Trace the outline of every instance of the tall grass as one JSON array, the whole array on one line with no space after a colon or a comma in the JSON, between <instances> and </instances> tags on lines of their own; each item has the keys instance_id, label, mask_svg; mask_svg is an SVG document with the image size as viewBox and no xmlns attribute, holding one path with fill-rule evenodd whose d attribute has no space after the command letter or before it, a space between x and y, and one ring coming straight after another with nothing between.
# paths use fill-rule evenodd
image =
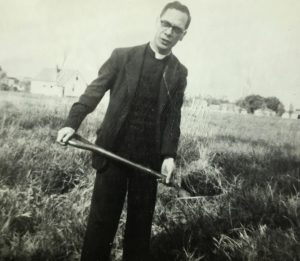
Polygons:
<instances>
[{"instance_id":1,"label":"tall grass","mask_svg":"<svg viewBox=\"0 0 300 261\"><path fill-rule=\"evenodd\" d=\"M300 135L300 122L275 118L258 118L251 115L237 115L210 113L206 111L194 111L190 108L183 108L182 131L177 162L177 173L183 176L183 185L193 191L195 199L177 198L177 190L159 185L159 193L154 217L151 253L153 260L300 260ZM1 92L0 99L0 260L78 260L85 229L94 177L94 173L90 165L90 153L72 148L55 145L56 133L63 123L74 99L53 98L24 94ZM104 114L104 107L100 107L86 119L79 131L84 136L92 140ZM114 244L113 260L121 260L122 236L126 215L124 210Z\"/></svg>"}]
</instances>

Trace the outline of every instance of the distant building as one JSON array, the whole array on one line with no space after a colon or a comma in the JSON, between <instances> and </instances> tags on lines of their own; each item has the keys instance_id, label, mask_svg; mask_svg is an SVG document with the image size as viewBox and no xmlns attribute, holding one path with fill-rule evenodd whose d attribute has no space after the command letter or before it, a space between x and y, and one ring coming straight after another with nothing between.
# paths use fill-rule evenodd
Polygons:
<instances>
[{"instance_id":1,"label":"distant building","mask_svg":"<svg viewBox=\"0 0 300 261\"><path fill-rule=\"evenodd\" d=\"M18 91L29 92L30 92L31 80L32 79L28 77L24 77L20 82Z\"/></svg>"},{"instance_id":2,"label":"distant building","mask_svg":"<svg viewBox=\"0 0 300 261\"><path fill-rule=\"evenodd\" d=\"M237 104L231 103L223 103L221 104L220 105L220 109L222 112L235 113L240 113L242 109L241 107L236 105Z\"/></svg>"},{"instance_id":3,"label":"distant building","mask_svg":"<svg viewBox=\"0 0 300 261\"><path fill-rule=\"evenodd\" d=\"M214 111L219 111L220 113L224 113L241 114L247 114L247 111L239 106L233 103L221 103L219 104L210 104L208 107L209 110Z\"/></svg>"},{"instance_id":4,"label":"distant building","mask_svg":"<svg viewBox=\"0 0 300 261\"><path fill-rule=\"evenodd\" d=\"M241 108L240 113L240 114L245 115L247 114L247 110L243 108Z\"/></svg>"},{"instance_id":5,"label":"distant building","mask_svg":"<svg viewBox=\"0 0 300 261\"><path fill-rule=\"evenodd\" d=\"M84 91L87 85L82 76L78 71L66 69L62 70L57 69L53 68L45 68L31 81L31 85L30 89L31 93L48 95L51 96L80 96Z\"/></svg>"},{"instance_id":6,"label":"distant building","mask_svg":"<svg viewBox=\"0 0 300 261\"><path fill-rule=\"evenodd\" d=\"M8 79L6 76L0 79L0 84L3 85L1 84L5 85L8 85Z\"/></svg>"},{"instance_id":7,"label":"distant building","mask_svg":"<svg viewBox=\"0 0 300 261\"><path fill-rule=\"evenodd\" d=\"M259 109L255 110L254 115L258 116L262 116L269 117L274 116L277 114L274 111L267 108L263 109Z\"/></svg>"},{"instance_id":8,"label":"distant building","mask_svg":"<svg viewBox=\"0 0 300 261\"><path fill-rule=\"evenodd\" d=\"M285 119L298 119L299 114L294 112L290 113L288 112L284 112L286 113L283 113L281 117Z\"/></svg>"},{"instance_id":9,"label":"distant building","mask_svg":"<svg viewBox=\"0 0 300 261\"><path fill-rule=\"evenodd\" d=\"M20 83L19 79L18 79L14 77L7 77L7 85L9 86L10 90L14 90L15 91L19 90L20 86Z\"/></svg>"},{"instance_id":10,"label":"distant building","mask_svg":"<svg viewBox=\"0 0 300 261\"><path fill-rule=\"evenodd\" d=\"M220 105L218 105L212 104L208 106L208 109L212 111L220 111Z\"/></svg>"},{"instance_id":11,"label":"distant building","mask_svg":"<svg viewBox=\"0 0 300 261\"><path fill-rule=\"evenodd\" d=\"M300 109L296 109L296 110L291 112L287 112L283 113L281 117L285 119L299 119L300 117Z\"/></svg>"}]
</instances>

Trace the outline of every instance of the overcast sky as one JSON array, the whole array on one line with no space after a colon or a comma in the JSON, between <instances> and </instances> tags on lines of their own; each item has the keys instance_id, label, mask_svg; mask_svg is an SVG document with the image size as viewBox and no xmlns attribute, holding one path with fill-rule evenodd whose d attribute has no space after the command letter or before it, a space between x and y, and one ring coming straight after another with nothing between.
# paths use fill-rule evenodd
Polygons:
<instances>
[{"instance_id":1,"label":"overcast sky","mask_svg":"<svg viewBox=\"0 0 300 261\"><path fill-rule=\"evenodd\" d=\"M185 39L176 46L174 53L189 68L188 94L210 95L234 100L249 94L259 94L263 96L277 96L288 107L289 103L293 103L295 107L300 107L300 0L182 0L191 9L192 22ZM0 0L0 64L9 76L27 77L35 77L42 68L62 65L65 58L64 67L79 70L88 83L94 79L101 64L107 59L114 48L145 43L153 38L156 20L166 0L106 0L12 0L6 1Z\"/></svg>"}]
</instances>

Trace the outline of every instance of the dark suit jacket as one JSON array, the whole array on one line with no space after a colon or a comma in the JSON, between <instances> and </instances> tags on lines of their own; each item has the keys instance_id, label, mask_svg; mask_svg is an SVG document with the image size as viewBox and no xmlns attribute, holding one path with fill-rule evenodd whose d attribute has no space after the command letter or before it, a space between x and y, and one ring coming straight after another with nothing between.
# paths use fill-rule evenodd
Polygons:
<instances>
[{"instance_id":1,"label":"dark suit jacket","mask_svg":"<svg viewBox=\"0 0 300 261\"><path fill-rule=\"evenodd\" d=\"M113 150L118 133L129 112L131 102L136 90L147 44L128 48L118 48L113 51L110 58L103 64L98 73L98 77L89 85L84 93L72 107L65 125L73 128L77 130L85 116L94 110L104 95L106 91L110 90L110 99L106 114L100 128L98 129L97 134L96 144L108 150ZM158 105L158 112L156 124L156 148L157 152L162 158L168 156L175 157L177 149L180 132L181 107L183 102L184 91L186 86L187 70L172 53L168 60L161 82ZM93 160L93 167L99 169L104 166L105 161L100 155L94 155Z\"/></svg>"}]
</instances>

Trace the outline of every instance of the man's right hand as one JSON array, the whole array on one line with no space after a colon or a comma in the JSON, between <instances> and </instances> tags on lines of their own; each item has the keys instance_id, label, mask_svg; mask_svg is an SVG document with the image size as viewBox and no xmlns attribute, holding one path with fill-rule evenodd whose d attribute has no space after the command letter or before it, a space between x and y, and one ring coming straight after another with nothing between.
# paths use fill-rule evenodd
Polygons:
<instances>
[{"instance_id":1,"label":"man's right hand","mask_svg":"<svg viewBox=\"0 0 300 261\"><path fill-rule=\"evenodd\" d=\"M65 146L67 141L74 135L75 131L73 128L69 127L65 127L61 129L58 132L56 141L61 145Z\"/></svg>"}]
</instances>

